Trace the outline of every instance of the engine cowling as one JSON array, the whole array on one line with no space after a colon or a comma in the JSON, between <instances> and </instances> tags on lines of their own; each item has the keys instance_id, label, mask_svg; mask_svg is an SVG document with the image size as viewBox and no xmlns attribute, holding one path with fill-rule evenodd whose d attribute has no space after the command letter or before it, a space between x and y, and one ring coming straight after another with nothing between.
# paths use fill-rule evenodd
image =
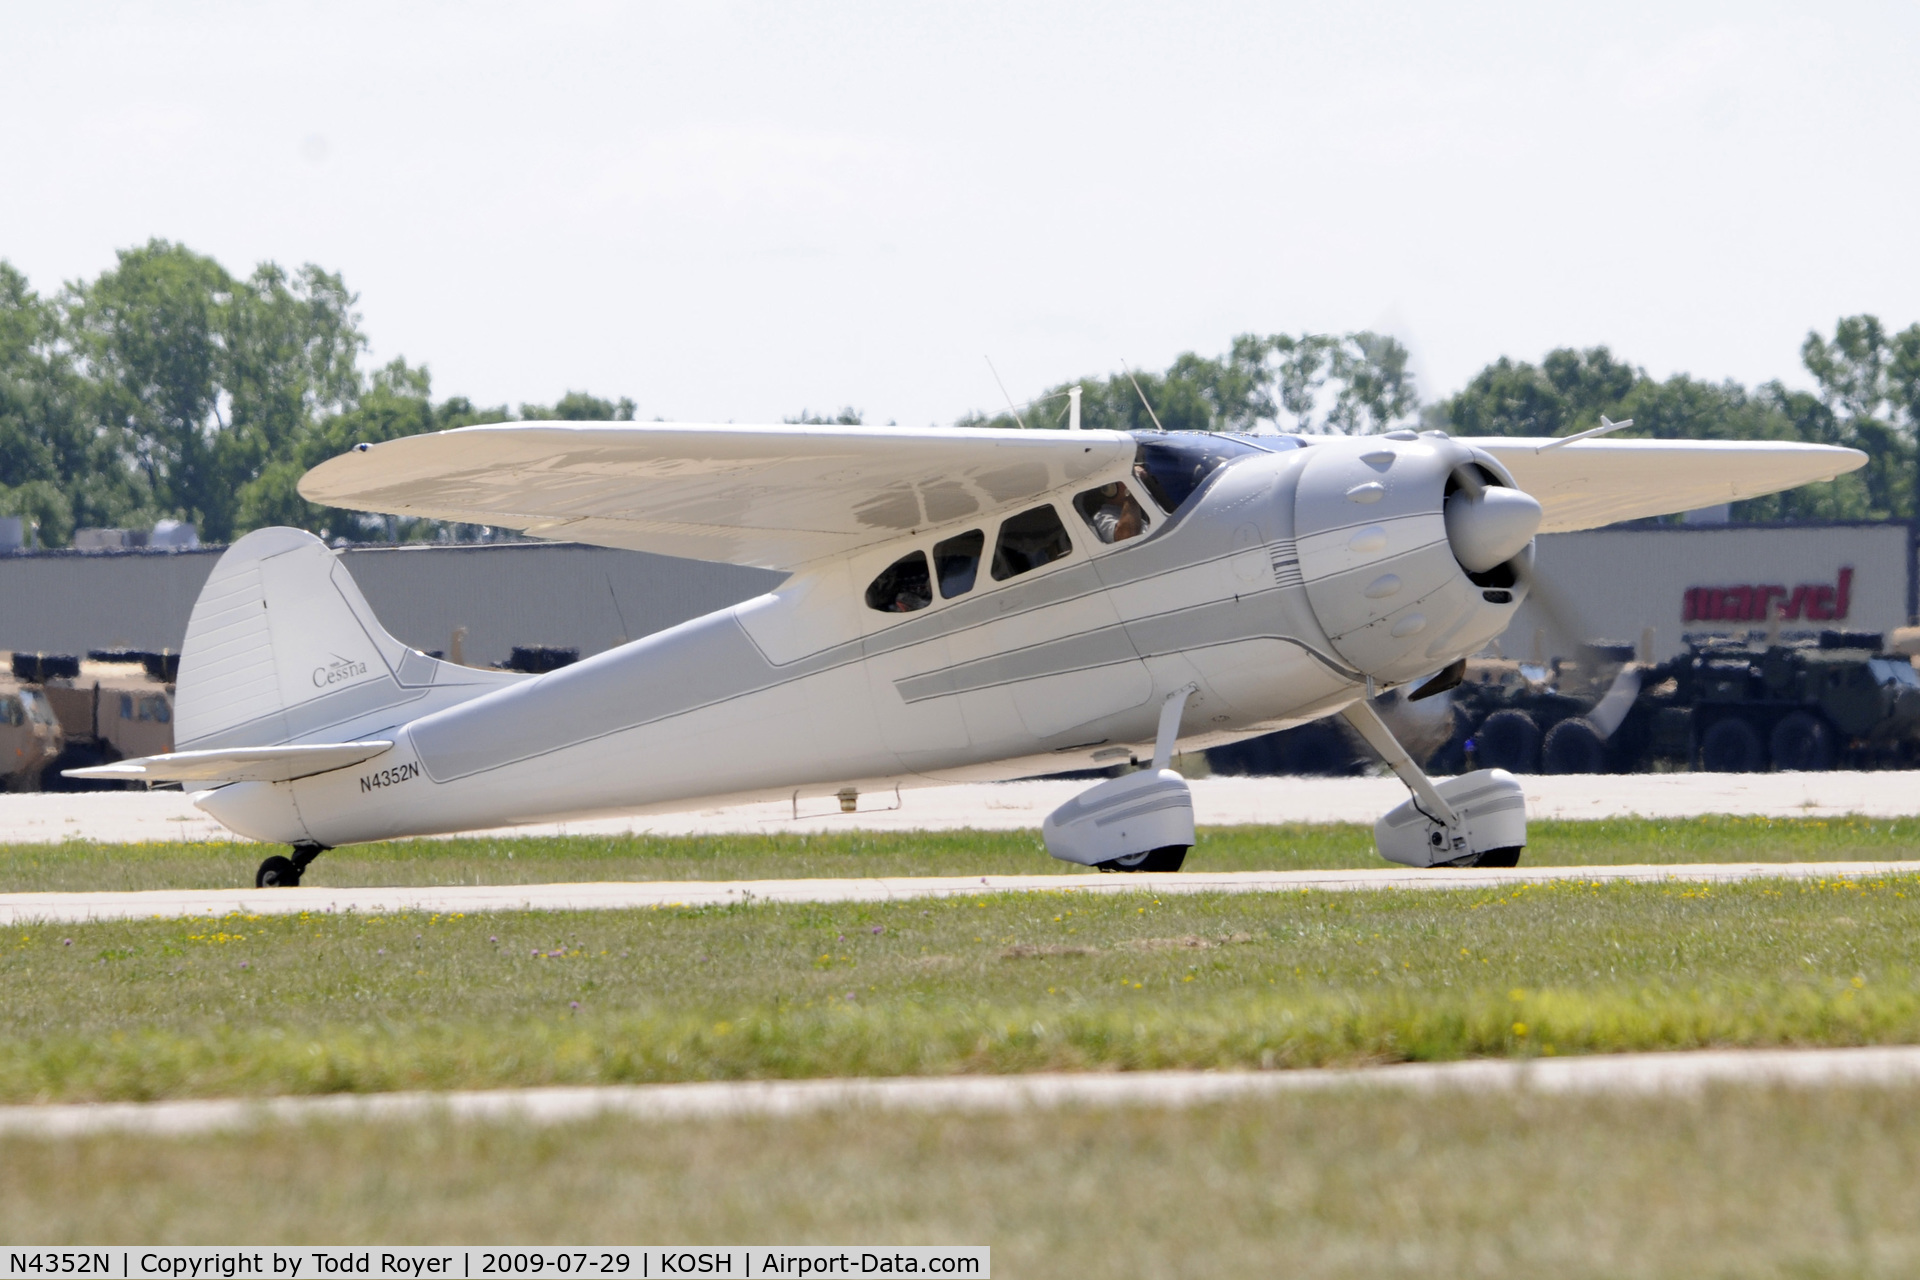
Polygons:
<instances>
[{"instance_id":1,"label":"engine cowling","mask_svg":"<svg viewBox=\"0 0 1920 1280\"><path fill-rule=\"evenodd\" d=\"M1439 433L1397 432L1387 436L1316 441L1295 490L1295 538L1308 600L1338 656L1384 684L1410 680L1480 648L1506 629L1525 594L1524 571L1530 564L1542 510L1491 458Z\"/></svg>"}]
</instances>

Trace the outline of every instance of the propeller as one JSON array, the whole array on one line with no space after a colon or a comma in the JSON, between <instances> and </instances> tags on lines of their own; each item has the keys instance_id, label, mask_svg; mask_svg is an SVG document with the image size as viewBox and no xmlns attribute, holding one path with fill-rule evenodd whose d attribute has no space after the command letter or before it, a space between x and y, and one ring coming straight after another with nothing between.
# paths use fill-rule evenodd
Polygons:
<instances>
[{"instance_id":1,"label":"propeller","mask_svg":"<svg viewBox=\"0 0 1920 1280\"><path fill-rule=\"evenodd\" d=\"M1536 534L1543 519L1543 509L1537 499L1514 487L1486 485L1477 463L1466 462L1453 469L1452 477L1457 487L1446 497L1443 509L1446 532L1456 558L1470 573L1485 573L1520 556Z\"/></svg>"},{"instance_id":2,"label":"propeller","mask_svg":"<svg viewBox=\"0 0 1920 1280\"><path fill-rule=\"evenodd\" d=\"M1561 594L1539 571L1532 557L1523 554L1537 532L1543 516L1540 502L1517 488L1489 484L1478 463L1466 460L1450 472L1455 488L1445 499L1444 514L1448 537L1458 561L1471 573L1485 573L1504 564L1545 619L1550 629L1585 648L1584 628ZM1615 423L1603 421L1602 428L1554 442L1560 444L1632 425L1631 420ZM1437 684L1449 673L1443 672L1429 683ZM1421 693L1439 693L1439 687Z\"/></svg>"}]
</instances>

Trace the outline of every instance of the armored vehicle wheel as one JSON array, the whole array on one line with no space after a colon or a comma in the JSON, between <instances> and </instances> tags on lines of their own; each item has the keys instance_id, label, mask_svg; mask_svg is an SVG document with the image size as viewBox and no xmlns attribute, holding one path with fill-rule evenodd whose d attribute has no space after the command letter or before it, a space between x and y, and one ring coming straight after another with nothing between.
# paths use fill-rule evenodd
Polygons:
<instances>
[{"instance_id":1,"label":"armored vehicle wheel","mask_svg":"<svg viewBox=\"0 0 1920 1280\"><path fill-rule=\"evenodd\" d=\"M1760 736L1751 724L1737 716L1729 716L1714 723L1702 737L1700 752L1701 767L1707 772L1726 773L1755 772L1765 768L1766 758Z\"/></svg>"},{"instance_id":2,"label":"armored vehicle wheel","mask_svg":"<svg viewBox=\"0 0 1920 1280\"><path fill-rule=\"evenodd\" d=\"M1592 724L1584 718L1575 717L1561 721L1548 731L1542 745L1542 772L1549 774L1594 774L1604 772L1607 767L1607 754L1604 740Z\"/></svg>"},{"instance_id":3,"label":"armored vehicle wheel","mask_svg":"<svg viewBox=\"0 0 1920 1280\"><path fill-rule=\"evenodd\" d=\"M1833 764L1833 742L1831 733L1820 718L1806 711L1795 711L1782 718L1773 729L1769 741L1772 762L1776 769L1787 771L1825 771Z\"/></svg>"},{"instance_id":4,"label":"armored vehicle wheel","mask_svg":"<svg viewBox=\"0 0 1920 1280\"><path fill-rule=\"evenodd\" d=\"M1171 845L1138 854L1112 859L1096 864L1100 870L1111 872L1168 872L1181 870L1189 845Z\"/></svg>"},{"instance_id":5,"label":"armored vehicle wheel","mask_svg":"<svg viewBox=\"0 0 1920 1280\"><path fill-rule=\"evenodd\" d=\"M259 866L256 873L256 887L287 887L296 886L300 883L301 873L292 860L284 856L276 855L267 858Z\"/></svg>"},{"instance_id":6,"label":"armored vehicle wheel","mask_svg":"<svg viewBox=\"0 0 1920 1280\"><path fill-rule=\"evenodd\" d=\"M1527 712L1507 708L1490 715L1474 736L1474 762L1478 768L1502 768L1514 773L1533 773L1538 771L1541 735L1536 723Z\"/></svg>"}]
</instances>

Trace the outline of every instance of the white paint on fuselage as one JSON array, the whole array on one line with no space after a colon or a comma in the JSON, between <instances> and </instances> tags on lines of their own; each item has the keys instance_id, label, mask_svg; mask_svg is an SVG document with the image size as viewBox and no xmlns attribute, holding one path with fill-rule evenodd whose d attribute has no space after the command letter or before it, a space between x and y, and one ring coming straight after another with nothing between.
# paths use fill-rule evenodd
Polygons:
<instances>
[{"instance_id":1,"label":"white paint on fuselage","mask_svg":"<svg viewBox=\"0 0 1920 1280\"><path fill-rule=\"evenodd\" d=\"M963 520L797 575L778 591L393 728L394 749L363 765L286 784L237 784L206 795L201 805L229 827L262 840L334 844L537 822L832 794L848 786L867 793L932 783L998 780L1112 763L1115 747L1138 752L1153 739L1162 698L1195 683L1179 729L1190 750L1322 716L1363 695L1364 679L1336 657L1302 586L1278 567L1294 536L1294 488L1310 454L1359 442L1325 442L1306 449L1248 458L1224 467L1176 518L1156 513L1147 537L1101 547L1073 511L1070 492L1053 495L1075 545L1068 556L1006 582L994 582L984 562L972 592L908 615L875 613L861 601L867 581L898 557L984 522ZM990 560L996 522L983 523Z\"/></svg>"}]
</instances>

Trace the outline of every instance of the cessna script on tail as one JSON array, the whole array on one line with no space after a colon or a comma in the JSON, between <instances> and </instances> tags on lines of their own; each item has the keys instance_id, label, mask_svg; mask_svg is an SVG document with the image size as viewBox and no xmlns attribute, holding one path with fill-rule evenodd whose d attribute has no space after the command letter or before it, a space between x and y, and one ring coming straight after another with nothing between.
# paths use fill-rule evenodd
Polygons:
<instances>
[{"instance_id":1,"label":"cessna script on tail","mask_svg":"<svg viewBox=\"0 0 1920 1280\"><path fill-rule=\"evenodd\" d=\"M1114 870L1176 870L1194 838L1191 792L1169 765L1174 749L1208 746L1343 712L1414 793L1375 827L1381 854L1412 866L1513 864L1526 840L1520 784L1499 769L1430 781L1371 710L1367 694L1417 682L1445 685L1450 668L1503 632L1533 583L1533 536L1715 504L1834 477L1866 461L1856 450L1778 442L1474 439L1403 430L1373 437L545 423L475 427L357 447L306 474L299 491L321 505L525 529L529 534L789 571L780 589L540 676L474 669L431 658L388 635L335 555L311 535L285 527L252 532L225 552L194 607L178 672L175 753L74 772L188 784L201 808L240 834L292 847L261 864L258 884L296 885L311 858L334 845L503 825L1009 778L1133 762L1145 767L1091 787L1050 816L1042 831L1054 857Z\"/></svg>"}]
</instances>

